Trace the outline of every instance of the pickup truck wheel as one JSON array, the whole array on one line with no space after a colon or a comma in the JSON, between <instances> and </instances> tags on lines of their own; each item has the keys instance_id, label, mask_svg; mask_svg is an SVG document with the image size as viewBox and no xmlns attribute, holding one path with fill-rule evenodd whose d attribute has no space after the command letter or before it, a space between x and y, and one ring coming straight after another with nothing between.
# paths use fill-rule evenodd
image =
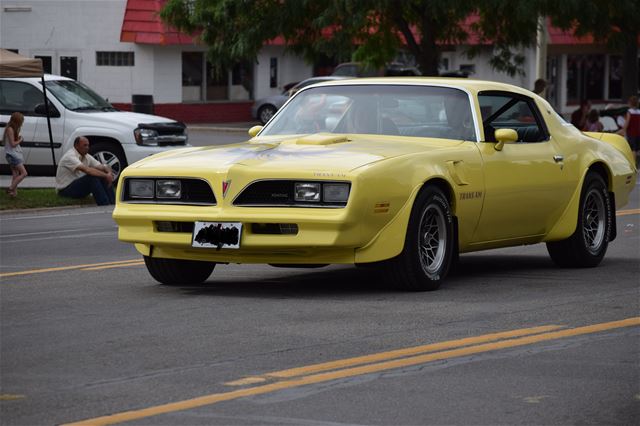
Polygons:
<instances>
[{"instance_id":1,"label":"pickup truck wheel","mask_svg":"<svg viewBox=\"0 0 640 426\"><path fill-rule=\"evenodd\" d=\"M614 216L612 211L606 184L602 177L590 171L587 175L582 189L576 229L572 236L564 240L546 243L550 257L559 267L595 267L600 263L606 252L611 235Z\"/></svg>"},{"instance_id":2,"label":"pickup truck wheel","mask_svg":"<svg viewBox=\"0 0 640 426\"><path fill-rule=\"evenodd\" d=\"M258 117L259 119L263 125L267 123L272 117L276 112L278 110L272 105L267 105L261 106L258 112Z\"/></svg>"},{"instance_id":3,"label":"pickup truck wheel","mask_svg":"<svg viewBox=\"0 0 640 426\"><path fill-rule=\"evenodd\" d=\"M107 142L96 142L90 144L90 154L101 163L110 166L113 171L116 182L122 170L128 165L124 153L120 147L113 143Z\"/></svg>"},{"instance_id":4,"label":"pickup truck wheel","mask_svg":"<svg viewBox=\"0 0 640 426\"><path fill-rule=\"evenodd\" d=\"M400 255L385 262L385 271L389 280L394 287L405 290L420 291L430 291L438 289L440 285L448 273L454 256L454 232L453 217L447 197L436 187L431 186L424 189L417 198L410 217L403 251Z\"/></svg>"},{"instance_id":5,"label":"pickup truck wheel","mask_svg":"<svg viewBox=\"0 0 640 426\"><path fill-rule=\"evenodd\" d=\"M191 285L200 284L206 281L209 277L214 269L216 264L212 262L159 258L155 258L144 256L144 261L150 275L159 282L165 285Z\"/></svg>"}]
</instances>

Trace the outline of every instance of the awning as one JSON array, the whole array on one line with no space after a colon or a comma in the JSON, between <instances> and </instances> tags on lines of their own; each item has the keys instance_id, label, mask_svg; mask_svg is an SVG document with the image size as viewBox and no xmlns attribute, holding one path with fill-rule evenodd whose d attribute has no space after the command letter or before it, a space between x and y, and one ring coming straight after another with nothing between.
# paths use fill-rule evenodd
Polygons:
<instances>
[{"instance_id":1,"label":"awning","mask_svg":"<svg viewBox=\"0 0 640 426\"><path fill-rule=\"evenodd\" d=\"M41 77L43 74L43 68L41 59L28 58L4 49L0 49L0 77Z\"/></svg>"}]
</instances>

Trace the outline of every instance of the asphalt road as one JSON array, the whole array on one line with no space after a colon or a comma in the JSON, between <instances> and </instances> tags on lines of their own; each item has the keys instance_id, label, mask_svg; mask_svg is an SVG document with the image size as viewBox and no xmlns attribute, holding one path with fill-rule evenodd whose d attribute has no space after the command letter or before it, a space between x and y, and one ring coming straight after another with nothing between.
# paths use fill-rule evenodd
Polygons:
<instances>
[{"instance_id":1,"label":"asphalt road","mask_svg":"<svg viewBox=\"0 0 640 426\"><path fill-rule=\"evenodd\" d=\"M118 242L108 208L85 208L0 215L0 424L7 425L63 424L90 419L93 424L115 423L173 425L267 425L570 424L640 424L640 200L637 188L631 202L617 218L619 234L599 268L574 270L554 268L542 244L466 255L439 292L407 293L386 289L372 272L343 265L312 270L280 269L259 265L219 265L206 285L191 287L164 287L153 282L132 246Z\"/></svg>"}]
</instances>

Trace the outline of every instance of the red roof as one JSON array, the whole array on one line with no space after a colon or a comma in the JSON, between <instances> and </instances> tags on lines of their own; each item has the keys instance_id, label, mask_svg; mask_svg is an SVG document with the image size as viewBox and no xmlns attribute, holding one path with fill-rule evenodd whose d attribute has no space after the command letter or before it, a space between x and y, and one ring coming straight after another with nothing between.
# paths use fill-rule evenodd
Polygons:
<instances>
[{"instance_id":1,"label":"red roof","mask_svg":"<svg viewBox=\"0 0 640 426\"><path fill-rule=\"evenodd\" d=\"M163 23L160 18L159 13L167 0L128 0L127 3L122 27L120 41L144 44L169 45L190 45L196 43L193 36L187 35ZM548 45L573 45L594 44L593 36L576 37L571 30L567 31L559 29L547 24L549 36ZM476 45L480 43L479 37L469 27L478 20L478 16L469 16L461 25L470 34L466 44ZM265 43L271 45L283 45L287 42L283 37L279 36ZM332 32L328 30L327 35Z\"/></svg>"},{"instance_id":2,"label":"red roof","mask_svg":"<svg viewBox=\"0 0 640 426\"><path fill-rule=\"evenodd\" d=\"M166 1L167 0L128 0L126 6L120 39L121 42L130 42L144 44L169 45L183 44L190 45L195 43L193 37L180 32L162 23L159 13Z\"/></svg>"}]
</instances>

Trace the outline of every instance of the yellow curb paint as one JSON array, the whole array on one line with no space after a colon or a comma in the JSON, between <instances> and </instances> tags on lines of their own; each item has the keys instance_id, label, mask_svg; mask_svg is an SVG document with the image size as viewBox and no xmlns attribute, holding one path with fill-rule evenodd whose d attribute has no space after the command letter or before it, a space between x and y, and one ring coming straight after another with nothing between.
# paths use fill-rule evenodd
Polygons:
<instances>
[{"instance_id":1,"label":"yellow curb paint","mask_svg":"<svg viewBox=\"0 0 640 426\"><path fill-rule=\"evenodd\" d=\"M138 261L136 262L126 263L122 264L112 265L103 266L87 268L83 268L80 270L85 271L91 271L107 269L116 268L128 267L133 266L137 266L144 265L144 261Z\"/></svg>"},{"instance_id":2,"label":"yellow curb paint","mask_svg":"<svg viewBox=\"0 0 640 426\"><path fill-rule=\"evenodd\" d=\"M287 378L292 377L364 364L403 357L422 353L431 352L493 341L501 339L517 337L556 330L563 327L556 325L545 326L502 332L473 337L402 349L323 363L274 372L267 373L261 376L245 378L265 381L266 378ZM233 385L247 384L236 381L224 384Z\"/></svg>"},{"instance_id":3,"label":"yellow curb paint","mask_svg":"<svg viewBox=\"0 0 640 426\"><path fill-rule=\"evenodd\" d=\"M610 330L625 327L640 326L640 316L623 320L586 326L500 341L446 351L427 354L334 371L311 375L260 386L222 393L212 394L200 397L152 407L124 412L67 424L66 426L87 425L97 426L114 424L172 412L190 409L245 397L263 394L285 389L292 388L350 377L417 365L434 361L521 346L547 341Z\"/></svg>"},{"instance_id":4,"label":"yellow curb paint","mask_svg":"<svg viewBox=\"0 0 640 426\"><path fill-rule=\"evenodd\" d=\"M0 277L7 277L25 275L42 273L60 271L78 269L101 266L106 265L118 265L130 263L135 262L140 262L140 259L130 259L132 260L119 261L96 263L92 264L74 265L68 266L39 269L7 273L0 273Z\"/></svg>"},{"instance_id":5,"label":"yellow curb paint","mask_svg":"<svg viewBox=\"0 0 640 426\"><path fill-rule=\"evenodd\" d=\"M617 212L616 215L617 216L624 216L631 215L640 214L640 209L632 209L630 210L622 210Z\"/></svg>"}]
</instances>

